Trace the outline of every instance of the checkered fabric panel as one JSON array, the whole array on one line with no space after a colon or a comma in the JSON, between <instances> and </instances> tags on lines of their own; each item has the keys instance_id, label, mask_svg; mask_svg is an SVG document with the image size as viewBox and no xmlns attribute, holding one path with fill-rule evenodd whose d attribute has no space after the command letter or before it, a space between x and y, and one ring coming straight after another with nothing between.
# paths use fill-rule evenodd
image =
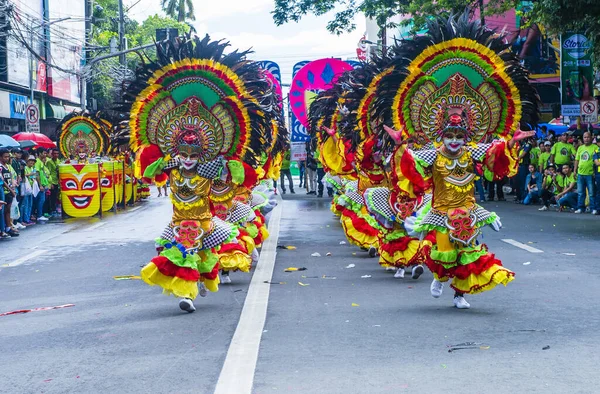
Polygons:
<instances>
[{"instance_id":1,"label":"checkered fabric panel","mask_svg":"<svg viewBox=\"0 0 600 394\"><path fill-rule=\"evenodd\" d=\"M247 221L251 213L253 213L252 209L247 204L236 202L232 208L230 212L226 221L230 223L236 224L243 221Z\"/></svg>"},{"instance_id":2,"label":"checkered fabric panel","mask_svg":"<svg viewBox=\"0 0 600 394\"><path fill-rule=\"evenodd\" d=\"M175 159L170 159L166 164L163 169L167 170L179 167L180 163L178 158L173 158Z\"/></svg>"},{"instance_id":3,"label":"checkered fabric panel","mask_svg":"<svg viewBox=\"0 0 600 394\"><path fill-rule=\"evenodd\" d=\"M430 210L422 220L422 224L430 224L435 226L446 227L445 222L446 216L435 213L433 210Z\"/></svg>"},{"instance_id":4,"label":"checkered fabric panel","mask_svg":"<svg viewBox=\"0 0 600 394\"><path fill-rule=\"evenodd\" d=\"M174 242L175 240L175 235L171 224L169 224L164 230L161 235L160 238L164 239L170 242Z\"/></svg>"},{"instance_id":5,"label":"checkered fabric panel","mask_svg":"<svg viewBox=\"0 0 600 394\"><path fill-rule=\"evenodd\" d=\"M474 211L475 214L477 219L477 223L479 223L488 220L492 215L493 214L480 206L476 206L475 210Z\"/></svg>"},{"instance_id":6,"label":"checkered fabric panel","mask_svg":"<svg viewBox=\"0 0 600 394\"><path fill-rule=\"evenodd\" d=\"M202 249L210 249L222 244L230 235L234 230L232 225L218 218L214 217L212 219L213 229L210 233L203 238L202 243Z\"/></svg>"},{"instance_id":7,"label":"checkered fabric panel","mask_svg":"<svg viewBox=\"0 0 600 394\"><path fill-rule=\"evenodd\" d=\"M220 171L223 166L223 162L220 157L208 163L198 164L197 171L200 176L209 179L213 179L218 177Z\"/></svg>"},{"instance_id":8,"label":"checkered fabric panel","mask_svg":"<svg viewBox=\"0 0 600 394\"><path fill-rule=\"evenodd\" d=\"M472 159L479 161L483 159L486 153L490 148L493 144L478 144L475 146L471 146L469 147L469 151L471 154Z\"/></svg>"},{"instance_id":9,"label":"checkered fabric panel","mask_svg":"<svg viewBox=\"0 0 600 394\"><path fill-rule=\"evenodd\" d=\"M366 190L364 194L364 200L368 210L373 213L383 216L386 220L392 221L395 214L390 204L390 189L383 187L379 187L375 188L370 188Z\"/></svg>"},{"instance_id":10,"label":"checkered fabric panel","mask_svg":"<svg viewBox=\"0 0 600 394\"><path fill-rule=\"evenodd\" d=\"M347 191L345 194L348 198L354 202L359 204L364 205L365 203L363 196L356 191L352 190L353 191Z\"/></svg>"},{"instance_id":11,"label":"checkered fabric panel","mask_svg":"<svg viewBox=\"0 0 600 394\"><path fill-rule=\"evenodd\" d=\"M430 165L434 163L437 156L437 150L431 149L425 149L421 150L411 151L412 154L425 162Z\"/></svg>"}]
</instances>

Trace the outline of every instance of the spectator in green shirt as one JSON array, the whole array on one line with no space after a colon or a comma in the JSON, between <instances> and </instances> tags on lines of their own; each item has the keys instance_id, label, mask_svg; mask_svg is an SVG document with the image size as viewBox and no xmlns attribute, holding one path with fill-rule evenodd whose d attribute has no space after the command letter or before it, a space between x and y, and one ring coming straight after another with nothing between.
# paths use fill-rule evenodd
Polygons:
<instances>
[{"instance_id":1,"label":"spectator in green shirt","mask_svg":"<svg viewBox=\"0 0 600 394\"><path fill-rule=\"evenodd\" d=\"M60 190L59 185L59 166L60 162L59 157L59 153L58 149L51 149L51 158L46 161L46 166L48 170L49 175L48 177L50 192L49 198L47 204L49 213L55 216L57 213L57 204Z\"/></svg>"},{"instance_id":2,"label":"spectator in green shirt","mask_svg":"<svg viewBox=\"0 0 600 394\"><path fill-rule=\"evenodd\" d=\"M557 178L557 183L561 190L555 197L557 201L560 208L567 206L571 208L576 208L577 204L577 193L575 192L577 183L575 174L573 173L572 168L569 164L562 165L562 176Z\"/></svg>"},{"instance_id":3,"label":"spectator in green shirt","mask_svg":"<svg viewBox=\"0 0 600 394\"><path fill-rule=\"evenodd\" d=\"M544 172L544 176L542 184L542 189L541 196L544 206L539 209L539 211L546 211L549 209L550 203L556 203L555 196L561 191L557 184L557 174L555 168L553 164L549 164Z\"/></svg>"},{"instance_id":4,"label":"spectator in green shirt","mask_svg":"<svg viewBox=\"0 0 600 394\"><path fill-rule=\"evenodd\" d=\"M592 144L592 136L590 132L585 132L583 135L583 144L577 150L574 168L577 175L577 183L578 205L575 213L580 213L585 212L585 205L586 191L589 198L589 205L591 209L595 209L595 204L594 199L595 195L594 180L594 163L593 159L594 155L598 153L599 149L597 145Z\"/></svg>"},{"instance_id":5,"label":"spectator in green shirt","mask_svg":"<svg viewBox=\"0 0 600 394\"><path fill-rule=\"evenodd\" d=\"M282 194L286 194L285 181L285 177L287 177L291 194L295 194L293 182L290 168L291 166L291 153L288 147L288 150L284 154L281 166L280 173L280 180L281 184Z\"/></svg>"},{"instance_id":6,"label":"spectator in green shirt","mask_svg":"<svg viewBox=\"0 0 600 394\"><path fill-rule=\"evenodd\" d=\"M572 144L567 143L567 135L564 133L558 137L559 141L552 147L550 161L558 167L559 167L565 164L571 164L576 153L576 152Z\"/></svg>"},{"instance_id":7,"label":"spectator in green shirt","mask_svg":"<svg viewBox=\"0 0 600 394\"><path fill-rule=\"evenodd\" d=\"M551 154L550 152L551 148L551 142L547 141L540 147L541 151L541 152L538 159L538 168L541 174L542 174L548 165Z\"/></svg>"},{"instance_id":8,"label":"spectator in green shirt","mask_svg":"<svg viewBox=\"0 0 600 394\"><path fill-rule=\"evenodd\" d=\"M49 220L44 216L44 205L46 198L46 191L49 187L49 173L48 169L46 165L47 159L47 153L45 149L41 148L38 151L38 158L36 161L35 168L38 174L40 182L39 187L40 191L35 198L34 207L36 207L36 217L38 221L45 221Z\"/></svg>"}]
</instances>

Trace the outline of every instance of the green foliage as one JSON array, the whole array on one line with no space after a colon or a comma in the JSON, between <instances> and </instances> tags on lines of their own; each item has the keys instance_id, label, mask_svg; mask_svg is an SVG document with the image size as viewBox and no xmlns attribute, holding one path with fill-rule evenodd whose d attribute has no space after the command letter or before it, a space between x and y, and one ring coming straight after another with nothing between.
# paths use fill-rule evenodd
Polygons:
<instances>
[{"instance_id":1,"label":"green foliage","mask_svg":"<svg viewBox=\"0 0 600 394\"><path fill-rule=\"evenodd\" d=\"M353 22L355 16L361 13L377 22L380 27L393 28L397 26L389 20L396 15L411 15L413 19L404 23L412 22L414 31L422 30L428 17L432 15L444 15L461 12L466 8L481 9L484 0L274 0L275 8L272 13L275 24L280 25L291 22L298 22L304 16L310 14L320 16L335 10L334 18L326 25L329 32L336 34L354 31L357 27ZM529 23L537 23L543 26L552 34L560 34L569 31L584 31L593 42L595 58L600 59L600 0L541 0L524 2L520 0L491 0L485 3L483 16L498 15L514 8L518 9L521 16L528 17ZM530 6L522 7L522 3L528 3Z\"/></svg>"},{"instance_id":2,"label":"green foliage","mask_svg":"<svg viewBox=\"0 0 600 394\"><path fill-rule=\"evenodd\" d=\"M588 39L592 40L593 44L593 54L595 59L600 59L600 2L597 0L539 0L533 4L533 8L530 13L531 20L539 23L546 27L551 33L558 34L564 33L570 31L578 31L585 32Z\"/></svg>"},{"instance_id":3,"label":"green foliage","mask_svg":"<svg viewBox=\"0 0 600 394\"><path fill-rule=\"evenodd\" d=\"M272 13L276 25L281 25L290 22L298 22L304 15L311 14L319 16L335 10L334 18L328 23L327 28L330 32L337 34L353 31L356 27L352 20L359 12L376 21L379 26L391 28L396 27L390 20L394 15L412 15L415 30L420 30L424 25L428 17L432 15L443 15L451 13L459 13L468 7L472 8L481 7L480 1L475 0L346 0L275 0L275 8ZM497 14L513 7L519 0L491 0L486 7L484 14Z\"/></svg>"},{"instance_id":4,"label":"green foliage","mask_svg":"<svg viewBox=\"0 0 600 394\"><path fill-rule=\"evenodd\" d=\"M195 20L194 6L192 0L161 0L161 6L163 10L169 16L179 22L184 22L187 20Z\"/></svg>"},{"instance_id":5,"label":"green foliage","mask_svg":"<svg viewBox=\"0 0 600 394\"><path fill-rule=\"evenodd\" d=\"M94 8L94 14L91 44L98 48L104 48L95 52L93 56L100 56L108 53L110 43L113 38L118 39L118 0L96 0L95 4L102 8ZM177 28L180 34L190 32L190 25L176 20L168 16L153 15L144 20L141 24L125 15L125 35L129 48L150 44L154 42L156 29L165 28ZM97 100L99 109L108 109L112 107L115 100L115 87L116 82L111 74L118 66L118 57L114 57L102 61L96 64L92 85L93 98ZM127 67L131 70L135 70L141 58L135 53L129 53L126 57ZM145 55L151 58L155 57L155 52L152 48L144 51Z\"/></svg>"}]
</instances>

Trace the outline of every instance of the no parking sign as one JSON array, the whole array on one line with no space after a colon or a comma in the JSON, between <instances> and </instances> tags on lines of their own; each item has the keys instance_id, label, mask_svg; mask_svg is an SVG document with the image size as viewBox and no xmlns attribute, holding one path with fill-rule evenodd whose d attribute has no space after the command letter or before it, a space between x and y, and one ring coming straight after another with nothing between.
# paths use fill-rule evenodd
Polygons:
<instances>
[{"instance_id":1,"label":"no parking sign","mask_svg":"<svg viewBox=\"0 0 600 394\"><path fill-rule=\"evenodd\" d=\"M26 109L26 132L32 132L39 133L40 128L39 123L39 108L34 104L29 104Z\"/></svg>"}]
</instances>

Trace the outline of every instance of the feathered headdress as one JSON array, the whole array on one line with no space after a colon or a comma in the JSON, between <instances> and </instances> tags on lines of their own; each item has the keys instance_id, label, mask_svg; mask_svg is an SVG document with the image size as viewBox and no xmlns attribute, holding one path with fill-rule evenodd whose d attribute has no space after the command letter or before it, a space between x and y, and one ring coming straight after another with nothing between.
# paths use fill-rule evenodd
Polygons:
<instances>
[{"instance_id":1,"label":"feathered headdress","mask_svg":"<svg viewBox=\"0 0 600 394\"><path fill-rule=\"evenodd\" d=\"M112 126L109 121L101 117L99 113L93 114L85 112L74 112L63 119L58 126L59 139L58 140L59 149L62 155L67 158L83 153L87 156L98 156L104 154L106 149L109 137L109 133Z\"/></svg>"},{"instance_id":2,"label":"feathered headdress","mask_svg":"<svg viewBox=\"0 0 600 394\"><path fill-rule=\"evenodd\" d=\"M187 36L156 45L158 60L142 66L136 71L136 79L127 85L124 110L130 110L130 143L133 150L138 152L138 160L142 174L146 167L162 157L173 157L184 152L198 154L200 163L207 163L222 156L230 160L238 160L253 166L257 165L259 158L270 144L269 132L272 118L277 110L270 84L264 77L258 64L245 59L249 51L224 53L229 44L221 41L211 41L208 36L202 39Z\"/></svg>"},{"instance_id":3,"label":"feathered headdress","mask_svg":"<svg viewBox=\"0 0 600 394\"><path fill-rule=\"evenodd\" d=\"M379 115L396 129L402 131L405 137L422 134L435 144L441 143L442 132L449 128L462 131L468 140L479 143L489 135L509 139L517 128L533 127L538 121L539 99L535 90L529 82L527 70L522 67L516 55L510 51L503 37L481 26L479 21L470 21L468 12L460 16L452 16L448 19L440 17L429 20L427 35L397 42L394 70L383 78L377 90L375 107L379 108Z\"/></svg>"}]
</instances>

